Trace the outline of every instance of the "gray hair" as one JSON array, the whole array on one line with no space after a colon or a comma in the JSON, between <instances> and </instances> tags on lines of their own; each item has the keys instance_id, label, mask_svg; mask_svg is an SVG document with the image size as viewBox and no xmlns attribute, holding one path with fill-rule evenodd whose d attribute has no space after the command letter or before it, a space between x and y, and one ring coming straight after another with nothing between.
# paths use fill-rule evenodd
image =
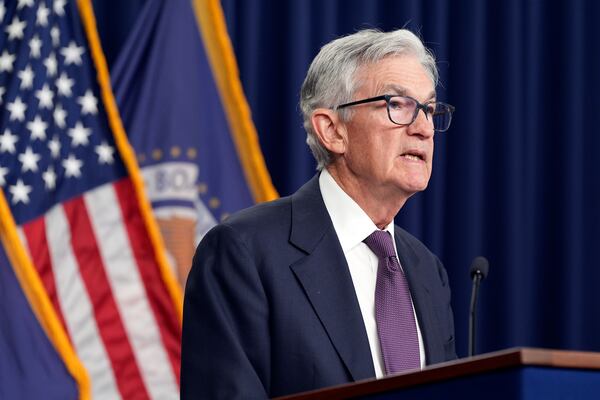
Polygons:
<instances>
[{"instance_id":1,"label":"gray hair","mask_svg":"<svg viewBox=\"0 0 600 400\"><path fill-rule=\"evenodd\" d=\"M438 80L438 72L433 54L426 48L418 37L409 30L401 29L390 32L383 32L369 28L335 40L323 46L311 64L301 89L300 102L307 137L306 142L310 148L317 162L317 169L320 170L331 162L331 156L329 152L320 142L312 128L311 117L314 110L318 108L331 108L337 105L352 101L353 94L358 88L356 74L361 67L378 62L387 57L405 55L415 56L422 64L436 87ZM351 109L342 109L338 111L342 120L348 120L351 115Z\"/></svg>"}]
</instances>

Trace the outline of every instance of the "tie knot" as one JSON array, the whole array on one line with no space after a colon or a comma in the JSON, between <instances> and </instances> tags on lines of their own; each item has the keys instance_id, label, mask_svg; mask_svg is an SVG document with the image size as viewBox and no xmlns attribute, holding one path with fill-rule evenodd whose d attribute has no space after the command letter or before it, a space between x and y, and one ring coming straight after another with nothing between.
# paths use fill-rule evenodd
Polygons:
<instances>
[{"instance_id":1,"label":"tie knot","mask_svg":"<svg viewBox=\"0 0 600 400\"><path fill-rule=\"evenodd\" d=\"M380 259L389 257L396 256L393 243L392 238L388 231L376 230L363 241Z\"/></svg>"}]
</instances>

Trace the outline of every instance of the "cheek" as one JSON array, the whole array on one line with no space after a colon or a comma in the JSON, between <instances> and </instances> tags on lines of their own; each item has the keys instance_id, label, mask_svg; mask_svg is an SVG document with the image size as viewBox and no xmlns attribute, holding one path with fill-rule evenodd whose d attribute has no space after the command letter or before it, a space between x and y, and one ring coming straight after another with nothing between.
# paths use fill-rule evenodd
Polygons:
<instances>
[{"instance_id":1,"label":"cheek","mask_svg":"<svg viewBox=\"0 0 600 400\"><path fill-rule=\"evenodd\" d=\"M368 153L368 157L373 169L379 174L389 174L394 172L398 165L399 158L399 154L395 146L389 142L379 141L377 142L371 143Z\"/></svg>"},{"instance_id":2,"label":"cheek","mask_svg":"<svg viewBox=\"0 0 600 400\"><path fill-rule=\"evenodd\" d=\"M352 159L354 163L364 163L368 160L377 160L381 151L381 147L373 134L363 130L360 134L356 134L351 137L347 146L347 156Z\"/></svg>"},{"instance_id":3,"label":"cheek","mask_svg":"<svg viewBox=\"0 0 600 400\"><path fill-rule=\"evenodd\" d=\"M349 147L349 151L347 154L347 159L356 173L362 170L361 174L371 174L381 168L380 164L382 159L381 152L376 148L366 143L355 143L353 146Z\"/></svg>"}]
</instances>

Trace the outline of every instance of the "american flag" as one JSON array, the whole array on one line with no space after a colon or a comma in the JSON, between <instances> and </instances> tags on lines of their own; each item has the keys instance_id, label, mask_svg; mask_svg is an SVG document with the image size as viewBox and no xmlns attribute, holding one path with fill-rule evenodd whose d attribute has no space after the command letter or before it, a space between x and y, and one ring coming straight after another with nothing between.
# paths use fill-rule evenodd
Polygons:
<instances>
[{"instance_id":1,"label":"american flag","mask_svg":"<svg viewBox=\"0 0 600 400\"><path fill-rule=\"evenodd\" d=\"M137 190L118 151L101 97L97 76L76 3L65 0L32 0L0 1L0 187L9 204L23 242L72 345L90 377L92 397L97 399L178 398L180 324L172 294L158 266L156 249L152 243L137 198Z\"/></svg>"}]
</instances>

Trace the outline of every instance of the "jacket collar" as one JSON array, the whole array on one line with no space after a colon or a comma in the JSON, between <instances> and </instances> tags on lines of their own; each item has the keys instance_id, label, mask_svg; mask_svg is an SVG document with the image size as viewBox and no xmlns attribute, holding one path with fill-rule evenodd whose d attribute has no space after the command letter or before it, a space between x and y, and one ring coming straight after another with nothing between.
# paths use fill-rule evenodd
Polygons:
<instances>
[{"instance_id":1,"label":"jacket collar","mask_svg":"<svg viewBox=\"0 0 600 400\"><path fill-rule=\"evenodd\" d=\"M292 224L289 242L307 254L290 267L303 287L306 294L343 363L353 380L367 379L375 376L367 335L347 263L330 218L322 199L317 175L292 196Z\"/></svg>"}]
</instances>

